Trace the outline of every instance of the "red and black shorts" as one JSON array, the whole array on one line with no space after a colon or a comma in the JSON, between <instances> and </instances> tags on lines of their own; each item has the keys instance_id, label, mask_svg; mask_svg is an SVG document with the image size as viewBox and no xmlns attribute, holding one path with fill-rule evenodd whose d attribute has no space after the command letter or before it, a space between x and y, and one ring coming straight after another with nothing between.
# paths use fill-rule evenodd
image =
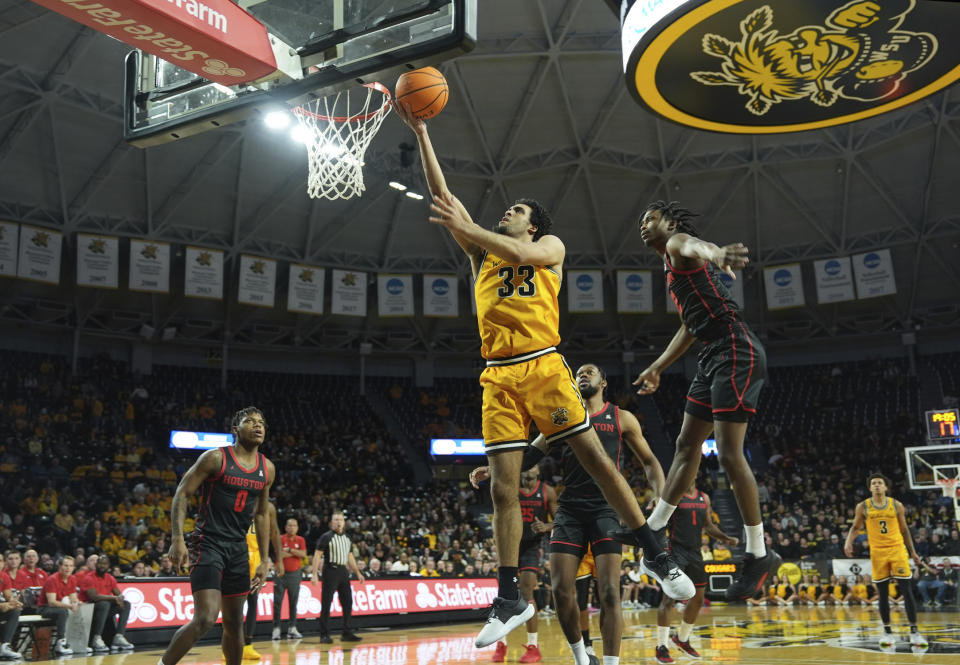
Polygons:
<instances>
[{"instance_id":1,"label":"red and black shorts","mask_svg":"<svg viewBox=\"0 0 960 665\"><path fill-rule=\"evenodd\" d=\"M584 503L573 500L560 503L554 519L550 545L551 553L573 554L579 558L583 556L589 546L594 556L605 554L621 554L621 544L610 537L607 533L621 528L619 519L616 513L608 504Z\"/></svg>"},{"instance_id":2,"label":"red and black shorts","mask_svg":"<svg viewBox=\"0 0 960 665\"><path fill-rule=\"evenodd\" d=\"M519 552L518 565L518 572L531 572L538 575L540 569L540 551L542 544L542 538L538 537L531 539L521 541Z\"/></svg>"},{"instance_id":3,"label":"red and black shorts","mask_svg":"<svg viewBox=\"0 0 960 665\"><path fill-rule=\"evenodd\" d=\"M248 549L246 540L234 540L218 539L212 536L204 536L195 533L190 547L191 574L190 572L191 589L195 591L207 589L219 589L223 596L237 596L249 594L251 581Z\"/></svg>"},{"instance_id":4,"label":"red and black shorts","mask_svg":"<svg viewBox=\"0 0 960 665\"><path fill-rule=\"evenodd\" d=\"M698 369L687 395L685 411L697 418L708 421L746 422L755 413L761 389L766 378L766 356L764 348L751 329L737 320L730 323L728 335L707 343L698 356Z\"/></svg>"}]
</instances>

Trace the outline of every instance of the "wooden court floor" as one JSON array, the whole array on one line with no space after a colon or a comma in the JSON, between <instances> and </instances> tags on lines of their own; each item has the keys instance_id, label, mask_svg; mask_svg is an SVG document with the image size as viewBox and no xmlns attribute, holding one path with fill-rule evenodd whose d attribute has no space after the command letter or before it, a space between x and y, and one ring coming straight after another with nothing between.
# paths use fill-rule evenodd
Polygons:
<instances>
[{"instance_id":1,"label":"wooden court floor","mask_svg":"<svg viewBox=\"0 0 960 665\"><path fill-rule=\"evenodd\" d=\"M791 665L809 664L960 665L960 612L922 611L919 626L931 645L925 654L912 653L906 640L903 610L894 610L895 630L903 636L895 653L882 653L878 647L879 627L876 609L848 608L749 609L742 607L705 607L691 642L701 652L704 662ZM262 656L261 665L439 665L489 662L494 648L474 649L473 641L480 624L459 624L362 632L363 641L343 648L336 638L333 645L321 645L314 633L300 640L258 641L253 644ZM626 610L621 664L654 663L656 612ZM573 659L556 619L540 619L539 640L544 664L573 664ZM162 649L142 649L132 653L70 658L70 665L156 665ZM218 644L197 647L181 661L182 665L221 665L223 661ZM526 632L522 627L509 635L507 663L516 663L521 654ZM592 615L591 630L598 656L602 650L597 615ZM677 663L693 663L674 647L670 651ZM301 621L300 630L312 632L316 627Z\"/></svg>"}]
</instances>

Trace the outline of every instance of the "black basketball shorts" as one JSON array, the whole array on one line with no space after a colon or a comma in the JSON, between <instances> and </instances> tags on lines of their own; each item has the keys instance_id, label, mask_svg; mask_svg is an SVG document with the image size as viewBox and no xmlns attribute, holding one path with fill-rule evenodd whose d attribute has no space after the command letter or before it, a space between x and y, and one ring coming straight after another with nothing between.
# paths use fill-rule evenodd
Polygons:
<instances>
[{"instance_id":1,"label":"black basketball shorts","mask_svg":"<svg viewBox=\"0 0 960 665\"><path fill-rule=\"evenodd\" d=\"M245 540L234 541L194 534L191 546L191 569L190 578L192 590L219 589L223 596L240 596L249 593L251 580L248 548Z\"/></svg>"},{"instance_id":2,"label":"black basketball shorts","mask_svg":"<svg viewBox=\"0 0 960 665\"><path fill-rule=\"evenodd\" d=\"M698 356L698 371L687 393L685 412L706 421L722 421L745 422L755 413L761 389L766 378L766 356L764 348L752 330L738 320L734 320L730 325L730 334L707 343Z\"/></svg>"},{"instance_id":3,"label":"black basketball shorts","mask_svg":"<svg viewBox=\"0 0 960 665\"><path fill-rule=\"evenodd\" d=\"M539 573L540 569L540 550L542 538L539 537L522 541L520 545L518 564L518 572L528 572Z\"/></svg>"},{"instance_id":4,"label":"black basketball shorts","mask_svg":"<svg viewBox=\"0 0 960 665\"><path fill-rule=\"evenodd\" d=\"M621 544L608 536L609 532L621 528L617 513L605 503L601 508L594 505L578 505L573 502L560 504L554 520L550 546L551 553L564 553L582 557L589 545L594 556L605 554L622 554Z\"/></svg>"}]
</instances>

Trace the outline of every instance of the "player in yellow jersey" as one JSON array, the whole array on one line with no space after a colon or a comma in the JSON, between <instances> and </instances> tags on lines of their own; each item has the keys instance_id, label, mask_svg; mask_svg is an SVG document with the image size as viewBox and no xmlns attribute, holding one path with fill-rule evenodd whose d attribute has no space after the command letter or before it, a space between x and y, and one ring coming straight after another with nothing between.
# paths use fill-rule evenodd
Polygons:
<instances>
[{"instance_id":1,"label":"player in yellow jersey","mask_svg":"<svg viewBox=\"0 0 960 665\"><path fill-rule=\"evenodd\" d=\"M927 642L918 631L916 603L910 582L912 575L907 554L919 563L920 558L916 551L905 517L902 503L886 495L890 483L883 474L875 473L867 478L871 497L857 505L854 521L846 539L844 551L848 557L853 557L853 545L857 534L865 525L869 544L872 574L878 590L879 610L885 632L880 641L880 647L885 650L895 647L895 637L890 629L889 582L892 578L903 581L899 584L910 627L910 645L922 649L928 646Z\"/></svg>"},{"instance_id":2,"label":"player in yellow jersey","mask_svg":"<svg viewBox=\"0 0 960 665\"><path fill-rule=\"evenodd\" d=\"M560 342L558 297L565 254L564 242L550 233L552 222L546 210L533 199L521 199L509 207L491 231L477 225L459 200L450 193L423 120L415 119L403 105L395 104L395 111L416 135L428 185L433 199L430 221L446 228L470 260L474 280L481 351L488 364L480 379L483 390L482 430L490 466L494 537L500 558L498 592L487 622L476 639L478 649L492 644L527 620L535 609L519 597L517 586L518 547L521 537L521 514L518 501L519 479L532 420L550 444L562 440L572 448L581 464L602 490L606 500L633 533L626 535L645 550L642 565L660 579L665 592L682 600L694 596L694 585L671 560L648 527L633 492L603 448L587 412L572 372L555 347ZM574 650L577 665L585 665L589 660L581 643Z\"/></svg>"}]
</instances>

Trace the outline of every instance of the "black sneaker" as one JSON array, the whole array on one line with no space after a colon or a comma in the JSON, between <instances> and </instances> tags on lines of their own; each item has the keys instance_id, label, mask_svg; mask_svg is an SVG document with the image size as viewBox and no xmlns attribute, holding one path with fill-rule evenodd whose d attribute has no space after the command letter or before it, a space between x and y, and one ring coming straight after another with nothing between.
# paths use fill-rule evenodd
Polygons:
<instances>
[{"instance_id":1,"label":"black sneaker","mask_svg":"<svg viewBox=\"0 0 960 665\"><path fill-rule=\"evenodd\" d=\"M742 600L751 597L759 591L768 577L778 569L782 562L782 558L775 552L769 549L764 557L758 558L748 552L744 557L733 583L725 590L725 597L727 601Z\"/></svg>"},{"instance_id":2,"label":"black sneaker","mask_svg":"<svg viewBox=\"0 0 960 665\"><path fill-rule=\"evenodd\" d=\"M508 600L497 596L493 601L487 621L476 638L475 644L477 648L483 648L505 638L508 633L528 620L535 612L535 606L521 597L515 600Z\"/></svg>"},{"instance_id":3,"label":"black sneaker","mask_svg":"<svg viewBox=\"0 0 960 665\"><path fill-rule=\"evenodd\" d=\"M669 655L669 649L664 645L660 645L656 647L656 652L655 657L658 663L662 663L671 664L675 662L673 658Z\"/></svg>"},{"instance_id":4,"label":"black sneaker","mask_svg":"<svg viewBox=\"0 0 960 665\"><path fill-rule=\"evenodd\" d=\"M341 641L348 642L357 642L362 640L362 638L351 631L347 631L342 633L341 637Z\"/></svg>"},{"instance_id":5,"label":"black sneaker","mask_svg":"<svg viewBox=\"0 0 960 665\"><path fill-rule=\"evenodd\" d=\"M672 638L673 643L691 658L696 659L700 659L701 655L693 648L688 639L687 641L680 641L677 635L673 635Z\"/></svg>"},{"instance_id":6,"label":"black sneaker","mask_svg":"<svg viewBox=\"0 0 960 665\"><path fill-rule=\"evenodd\" d=\"M588 655L588 665L600 665L600 661L596 655Z\"/></svg>"},{"instance_id":7,"label":"black sneaker","mask_svg":"<svg viewBox=\"0 0 960 665\"><path fill-rule=\"evenodd\" d=\"M332 644L333 642L332 638L328 635L321 635L319 640L321 644Z\"/></svg>"},{"instance_id":8,"label":"black sneaker","mask_svg":"<svg viewBox=\"0 0 960 665\"><path fill-rule=\"evenodd\" d=\"M684 600L694 597L696 589L691 579L680 569L675 561L668 553L664 552L651 561L646 556L642 557L640 564L640 571L655 578L666 595L675 600Z\"/></svg>"},{"instance_id":9,"label":"black sneaker","mask_svg":"<svg viewBox=\"0 0 960 665\"><path fill-rule=\"evenodd\" d=\"M632 529L622 528L607 533L607 536L618 542L629 546L643 548ZM667 551L667 547L666 528L664 527L658 530L651 530L651 531L662 551Z\"/></svg>"}]
</instances>

